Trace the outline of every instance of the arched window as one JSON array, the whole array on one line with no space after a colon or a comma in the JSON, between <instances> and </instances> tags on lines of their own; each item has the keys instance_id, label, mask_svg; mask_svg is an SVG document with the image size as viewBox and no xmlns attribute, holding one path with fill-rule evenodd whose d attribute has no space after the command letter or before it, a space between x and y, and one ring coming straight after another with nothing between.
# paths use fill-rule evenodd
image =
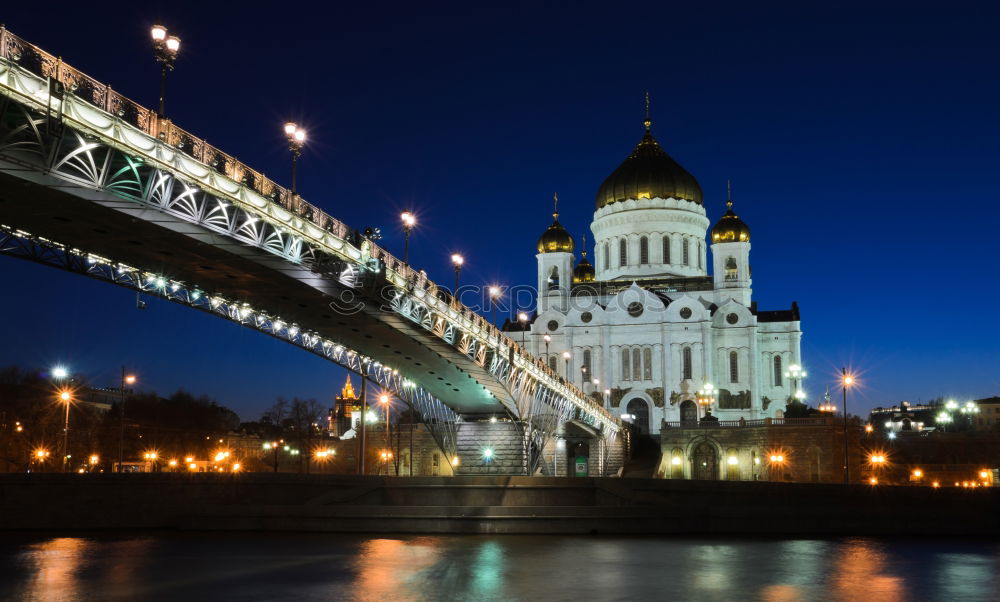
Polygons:
<instances>
[{"instance_id":1,"label":"arched window","mask_svg":"<svg viewBox=\"0 0 1000 602\"><path fill-rule=\"evenodd\" d=\"M593 377L591 366L591 350L586 348L583 352L583 365L586 369L586 373L588 374L590 378L594 378Z\"/></svg>"},{"instance_id":2,"label":"arched window","mask_svg":"<svg viewBox=\"0 0 1000 602\"><path fill-rule=\"evenodd\" d=\"M686 266L690 265L689 250L689 242L686 238L682 242L682 264Z\"/></svg>"},{"instance_id":3,"label":"arched window","mask_svg":"<svg viewBox=\"0 0 1000 602\"><path fill-rule=\"evenodd\" d=\"M628 348L623 348L621 352L621 376L622 380L629 380L631 374L630 369L630 352Z\"/></svg>"},{"instance_id":4,"label":"arched window","mask_svg":"<svg viewBox=\"0 0 1000 602\"><path fill-rule=\"evenodd\" d=\"M684 347L682 353L682 379L686 379L688 380L692 379L692 366L691 347Z\"/></svg>"},{"instance_id":5,"label":"arched window","mask_svg":"<svg viewBox=\"0 0 1000 602\"><path fill-rule=\"evenodd\" d=\"M782 386L782 360L780 355L774 357L773 363L774 381L774 386L778 387Z\"/></svg>"},{"instance_id":6,"label":"arched window","mask_svg":"<svg viewBox=\"0 0 1000 602\"><path fill-rule=\"evenodd\" d=\"M729 354L729 362L730 382L735 383L739 382L738 355L736 351L731 351Z\"/></svg>"},{"instance_id":7,"label":"arched window","mask_svg":"<svg viewBox=\"0 0 1000 602\"><path fill-rule=\"evenodd\" d=\"M648 381L652 379L652 350L649 346L643 349L643 379Z\"/></svg>"},{"instance_id":8,"label":"arched window","mask_svg":"<svg viewBox=\"0 0 1000 602\"><path fill-rule=\"evenodd\" d=\"M632 370L633 380L637 381L641 380L641 352L639 348L634 348L632 351Z\"/></svg>"},{"instance_id":9,"label":"arched window","mask_svg":"<svg viewBox=\"0 0 1000 602\"><path fill-rule=\"evenodd\" d=\"M725 264L725 274L724 279L727 281L734 281L738 279L738 271L737 264L735 258L730 256L726 259Z\"/></svg>"},{"instance_id":10,"label":"arched window","mask_svg":"<svg viewBox=\"0 0 1000 602\"><path fill-rule=\"evenodd\" d=\"M640 265L647 265L649 262L649 242L647 237L644 236L640 238L639 261Z\"/></svg>"},{"instance_id":11,"label":"arched window","mask_svg":"<svg viewBox=\"0 0 1000 602\"><path fill-rule=\"evenodd\" d=\"M610 255L610 246L608 242L603 243L603 269L607 270L611 268Z\"/></svg>"},{"instance_id":12,"label":"arched window","mask_svg":"<svg viewBox=\"0 0 1000 602\"><path fill-rule=\"evenodd\" d=\"M556 356L554 355L550 355L548 359L549 368L553 371L557 370L556 369Z\"/></svg>"},{"instance_id":13,"label":"arched window","mask_svg":"<svg viewBox=\"0 0 1000 602\"><path fill-rule=\"evenodd\" d=\"M698 240L697 247L697 266L700 270L702 267L702 242Z\"/></svg>"},{"instance_id":14,"label":"arched window","mask_svg":"<svg viewBox=\"0 0 1000 602\"><path fill-rule=\"evenodd\" d=\"M553 265L548 280L548 290L557 290L559 287L559 280L558 267Z\"/></svg>"},{"instance_id":15,"label":"arched window","mask_svg":"<svg viewBox=\"0 0 1000 602\"><path fill-rule=\"evenodd\" d=\"M627 243L625 239L619 239L619 267L623 267L627 265Z\"/></svg>"},{"instance_id":16,"label":"arched window","mask_svg":"<svg viewBox=\"0 0 1000 602\"><path fill-rule=\"evenodd\" d=\"M663 236L662 241L662 264L670 264L670 236Z\"/></svg>"}]
</instances>

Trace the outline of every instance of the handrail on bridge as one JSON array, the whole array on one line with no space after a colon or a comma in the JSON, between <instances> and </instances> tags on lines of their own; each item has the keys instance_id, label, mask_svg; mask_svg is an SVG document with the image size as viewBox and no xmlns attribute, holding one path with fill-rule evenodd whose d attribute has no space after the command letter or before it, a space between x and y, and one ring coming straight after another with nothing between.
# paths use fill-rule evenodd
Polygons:
<instances>
[{"instance_id":1,"label":"handrail on bridge","mask_svg":"<svg viewBox=\"0 0 1000 602\"><path fill-rule=\"evenodd\" d=\"M266 199L350 244L356 244L361 238L360 233L228 154L173 124L171 120L157 116L155 112L113 90L110 85L104 84L67 64L62 60L0 26L0 57L18 65L36 75L58 83L63 87L59 94L67 93L114 116L237 182L247 186ZM486 333L487 342L492 336L494 347L503 346L513 351L525 370L531 371L536 377L543 375L558 383L557 390L568 397L574 396L588 404L588 409L613 424L620 424L619 420L572 383L564 379L485 319L451 295L449 307ZM401 281L427 293L439 303L444 303L438 295L439 287L428 279L424 271L417 271L369 240L372 250L371 255L382 260L387 271L395 272Z\"/></svg>"}]
</instances>

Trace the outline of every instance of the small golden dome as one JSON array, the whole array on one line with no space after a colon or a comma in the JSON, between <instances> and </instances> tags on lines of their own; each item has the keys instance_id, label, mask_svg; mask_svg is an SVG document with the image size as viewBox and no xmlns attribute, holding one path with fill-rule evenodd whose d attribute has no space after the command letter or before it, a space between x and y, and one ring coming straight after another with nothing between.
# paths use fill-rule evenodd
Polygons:
<instances>
[{"instance_id":1,"label":"small golden dome","mask_svg":"<svg viewBox=\"0 0 1000 602\"><path fill-rule=\"evenodd\" d=\"M593 282L596 278L595 267L587 260L586 242L586 238L584 235L582 249L582 257L579 263L574 267L572 281L574 283Z\"/></svg>"},{"instance_id":2,"label":"small golden dome","mask_svg":"<svg viewBox=\"0 0 1000 602\"><path fill-rule=\"evenodd\" d=\"M732 211L732 202L731 199L727 201L727 211L713 227L711 231L712 243L745 242L750 242L750 228Z\"/></svg>"},{"instance_id":3,"label":"small golden dome","mask_svg":"<svg viewBox=\"0 0 1000 602\"><path fill-rule=\"evenodd\" d=\"M666 153L652 136L650 130L652 122L647 113L644 123L646 133L633 151L617 169L605 179L596 196L596 208L599 209L607 205L629 199L676 198L702 204L703 198L702 191L696 179Z\"/></svg>"},{"instance_id":4,"label":"small golden dome","mask_svg":"<svg viewBox=\"0 0 1000 602\"><path fill-rule=\"evenodd\" d=\"M572 253L574 249L574 241L566 229L557 220L559 214L557 209L558 199L557 195L554 195L554 201L553 222L539 238L537 242L537 249L538 253L542 253L563 252Z\"/></svg>"}]
</instances>

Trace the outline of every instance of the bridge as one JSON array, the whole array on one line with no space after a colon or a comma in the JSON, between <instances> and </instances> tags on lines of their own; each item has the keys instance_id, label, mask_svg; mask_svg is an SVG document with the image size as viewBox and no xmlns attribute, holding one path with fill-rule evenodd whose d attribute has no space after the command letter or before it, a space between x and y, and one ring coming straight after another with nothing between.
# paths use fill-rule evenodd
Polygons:
<instances>
[{"instance_id":1,"label":"bridge","mask_svg":"<svg viewBox=\"0 0 1000 602\"><path fill-rule=\"evenodd\" d=\"M520 453L498 460L491 473L554 474L556 442L568 432L591 440L590 474L607 475L620 467L626 438L622 423L597 400L566 381L453 295L351 228L229 155L7 30L0 27L0 253L49 265L201 310L280 339L344 367L389 391L418 413L444 453L469 472L484 464L475 446L459 445L461 429L487 440L491 435L518 439Z\"/></svg>"}]
</instances>

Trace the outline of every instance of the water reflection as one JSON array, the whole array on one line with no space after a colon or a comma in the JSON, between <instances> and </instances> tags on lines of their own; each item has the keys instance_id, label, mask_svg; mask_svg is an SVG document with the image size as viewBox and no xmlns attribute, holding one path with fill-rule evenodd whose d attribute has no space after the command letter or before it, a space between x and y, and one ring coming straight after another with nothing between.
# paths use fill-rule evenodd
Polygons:
<instances>
[{"instance_id":1,"label":"water reflection","mask_svg":"<svg viewBox=\"0 0 1000 602\"><path fill-rule=\"evenodd\" d=\"M834 591L840 599L862 599L873 595L882 600L902 600L905 594L903 576L898 574L891 574L884 547L881 543L867 539L851 539L841 545L832 559L834 575Z\"/></svg>"},{"instance_id":2,"label":"water reflection","mask_svg":"<svg viewBox=\"0 0 1000 602\"><path fill-rule=\"evenodd\" d=\"M500 536L376 537L318 534L210 533L145 535L137 537L21 537L0 539L0 599L57 599L146 600L232 598L283 600L414 600L435 599L488 600L566 600L658 598L709 600L753 599L775 602L834 599L991 599L999 592L1000 545L993 543L857 539L835 540L774 540Z\"/></svg>"},{"instance_id":3,"label":"water reflection","mask_svg":"<svg viewBox=\"0 0 1000 602\"><path fill-rule=\"evenodd\" d=\"M46 600L59 598L67 593L78 591L80 587L77 577L84 561L84 554L90 543L80 538L57 538L31 546L22 554L29 577L25 593L28 598Z\"/></svg>"}]
</instances>

